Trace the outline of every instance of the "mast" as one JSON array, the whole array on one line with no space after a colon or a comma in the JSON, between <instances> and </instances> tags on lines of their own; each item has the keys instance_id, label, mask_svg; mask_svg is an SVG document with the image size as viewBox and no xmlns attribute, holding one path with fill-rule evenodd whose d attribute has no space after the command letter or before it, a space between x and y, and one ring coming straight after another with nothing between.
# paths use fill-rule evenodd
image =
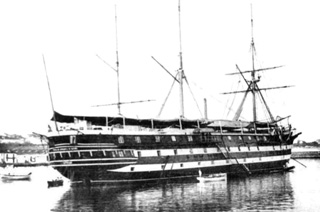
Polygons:
<instances>
[{"instance_id":1,"label":"mast","mask_svg":"<svg viewBox=\"0 0 320 212\"><path fill-rule=\"evenodd\" d=\"M115 7L115 26L116 42L116 67L117 79L117 83L118 99L118 105L117 103L118 111L119 116L121 113L120 104L121 106L120 101L120 90L119 73L119 64L118 47L118 37L117 20L117 15L116 4Z\"/></svg>"},{"instance_id":2,"label":"mast","mask_svg":"<svg viewBox=\"0 0 320 212\"><path fill-rule=\"evenodd\" d=\"M182 53L182 49L181 32L181 21L180 12L181 14L180 7L180 0L179 1L178 9L179 15L179 35L180 47L180 51L179 55L180 59L179 78L180 84L180 117L183 118L184 118L184 104L183 87L183 83L184 73L183 66Z\"/></svg>"},{"instance_id":3,"label":"mast","mask_svg":"<svg viewBox=\"0 0 320 212\"><path fill-rule=\"evenodd\" d=\"M253 29L253 21L252 8L252 4L251 6L251 44L252 62L252 70L251 74L252 80L252 85L253 103L253 121L256 122L257 120L257 116L256 99L256 84L257 82L255 78L255 67L254 60L255 48L254 44Z\"/></svg>"},{"instance_id":4,"label":"mast","mask_svg":"<svg viewBox=\"0 0 320 212\"><path fill-rule=\"evenodd\" d=\"M180 62L180 66L175 76L170 73L163 65L152 56L150 57L156 62L174 79L173 83L171 87L168 95L165 100L165 101L161 107L161 109L158 115L158 117L159 117L168 98L171 92L173 86L175 82L177 82L181 85L179 87L180 93L179 91L180 97L180 119L183 118L185 118L184 111L184 97L183 80L185 80L185 81L188 86L190 91L193 96L193 98L197 105L199 111L202 117L202 115L200 109L196 101L192 92L184 71L183 66L182 52L181 25L181 15L180 0L179 0L178 4L179 32L179 37L180 49L179 56Z\"/></svg>"},{"instance_id":5,"label":"mast","mask_svg":"<svg viewBox=\"0 0 320 212\"><path fill-rule=\"evenodd\" d=\"M237 64L236 67L238 71L239 72L231 73L230 73L226 75L231 75L240 74L247 85L247 89L246 90L222 93L223 94L229 94L244 93L244 96L235 114L233 119L234 121L238 121L242 112L244 103L246 99L249 92L251 92L253 96L253 101L252 99L253 107L253 122L256 123L258 119L257 116L257 106L256 108L257 100L257 96L261 96L262 103L265 107L268 113L271 122L275 122L275 120L267 103L261 92L263 90L269 90L273 89L288 88L293 86L283 86L264 88L259 88L258 83L259 81L260 83L260 77L259 75L257 79L255 73L257 72L268 70L272 70L283 66L277 66L266 68L255 69L255 51L256 53L254 42L253 29L253 25L252 4L251 6L251 42L250 47L252 55L251 54L252 60L252 70L242 71L240 69ZM251 80L247 80L243 75L247 73L251 73ZM256 128L256 126L253 127Z\"/></svg>"}]
</instances>

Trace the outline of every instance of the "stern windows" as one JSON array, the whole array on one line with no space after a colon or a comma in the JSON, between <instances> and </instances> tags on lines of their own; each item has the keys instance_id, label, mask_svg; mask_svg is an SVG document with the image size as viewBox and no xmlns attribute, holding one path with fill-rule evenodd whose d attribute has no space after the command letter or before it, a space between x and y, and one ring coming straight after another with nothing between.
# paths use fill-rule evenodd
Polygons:
<instances>
[{"instance_id":1,"label":"stern windows","mask_svg":"<svg viewBox=\"0 0 320 212\"><path fill-rule=\"evenodd\" d=\"M188 141L191 142L193 141L193 137L192 136L188 136Z\"/></svg>"},{"instance_id":2,"label":"stern windows","mask_svg":"<svg viewBox=\"0 0 320 212\"><path fill-rule=\"evenodd\" d=\"M104 155L103 151L93 151L92 153L92 157L95 158L100 158L104 157Z\"/></svg>"},{"instance_id":3,"label":"stern windows","mask_svg":"<svg viewBox=\"0 0 320 212\"><path fill-rule=\"evenodd\" d=\"M124 157L124 155L123 151L119 150L121 151L118 151L118 155L121 157Z\"/></svg>"},{"instance_id":4,"label":"stern windows","mask_svg":"<svg viewBox=\"0 0 320 212\"><path fill-rule=\"evenodd\" d=\"M133 153L129 150L125 150L125 155L129 157L133 156Z\"/></svg>"},{"instance_id":5,"label":"stern windows","mask_svg":"<svg viewBox=\"0 0 320 212\"><path fill-rule=\"evenodd\" d=\"M52 155L50 152L49 156L50 160L54 160L56 158L54 152Z\"/></svg>"},{"instance_id":6,"label":"stern windows","mask_svg":"<svg viewBox=\"0 0 320 212\"><path fill-rule=\"evenodd\" d=\"M91 158L91 156L90 152L81 152L81 157L85 159L86 158Z\"/></svg>"},{"instance_id":7,"label":"stern windows","mask_svg":"<svg viewBox=\"0 0 320 212\"><path fill-rule=\"evenodd\" d=\"M62 158L62 157L61 153L55 153L55 159L57 160L61 160Z\"/></svg>"},{"instance_id":8,"label":"stern windows","mask_svg":"<svg viewBox=\"0 0 320 212\"><path fill-rule=\"evenodd\" d=\"M71 152L71 158L74 159L79 159L80 157L80 156L79 152Z\"/></svg>"},{"instance_id":9,"label":"stern windows","mask_svg":"<svg viewBox=\"0 0 320 212\"><path fill-rule=\"evenodd\" d=\"M70 156L70 152L66 152L62 153L62 158L65 159L69 159L71 155Z\"/></svg>"}]
</instances>

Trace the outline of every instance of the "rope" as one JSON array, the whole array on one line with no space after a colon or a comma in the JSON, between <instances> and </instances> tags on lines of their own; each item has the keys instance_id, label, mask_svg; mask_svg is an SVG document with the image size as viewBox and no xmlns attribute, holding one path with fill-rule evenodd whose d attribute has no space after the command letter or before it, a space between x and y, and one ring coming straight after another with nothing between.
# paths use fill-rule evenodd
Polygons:
<instances>
[{"instance_id":1,"label":"rope","mask_svg":"<svg viewBox=\"0 0 320 212\"><path fill-rule=\"evenodd\" d=\"M176 76L177 78L178 73L177 73L172 84L168 94L165 99L164 103L162 104L161 108L157 117L161 117L160 116L167 101L169 96L170 96L172 90L175 82L176 80Z\"/></svg>"},{"instance_id":2,"label":"rope","mask_svg":"<svg viewBox=\"0 0 320 212\"><path fill-rule=\"evenodd\" d=\"M193 98L193 100L194 100L199 111L201 117L203 117L203 116L200 109L198 104L195 98L190 86L187 79L185 78L187 84L190 92Z\"/></svg>"}]
</instances>

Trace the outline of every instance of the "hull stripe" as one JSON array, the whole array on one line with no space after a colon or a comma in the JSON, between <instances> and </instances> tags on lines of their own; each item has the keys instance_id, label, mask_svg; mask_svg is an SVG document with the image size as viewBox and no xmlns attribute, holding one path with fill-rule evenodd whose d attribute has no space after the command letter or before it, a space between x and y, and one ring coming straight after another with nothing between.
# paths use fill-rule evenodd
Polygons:
<instances>
[{"instance_id":1,"label":"hull stripe","mask_svg":"<svg viewBox=\"0 0 320 212\"><path fill-rule=\"evenodd\" d=\"M227 166L237 164L237 160L241 164L248 164L266 162L271 162L285 160L290 160L291 154L288 155L274 156L269 157L249 158L241 159L237 159L219 160L202 161L196 162L188 162L174 163L162 164L164 163L158 164L150 164L144 165L140 164L136 164L136 162L131 162L109 163L93 163L85 164L87 163L79 164L58 164L56 165L52 164L53 167L59 167L92 166L106 166L122 164L129 164L126 166L118 169L108 170L114 172L140 172L159 171L163 171L163 166L165 166L164 170L168 171L173 170L181 170L199 168L212 167L223 166ZM128 165L130 164L135 164L133 165Z\"/></svg>"},{"instance_id":2,"label":"hull stripe","mask_svg":"<svg viewBox=\"0 0 320 212\"><path fill-rule=\"evenodd\" d=\"M88 166L106 166L123 165L127 165L134 164L137 162L120 162L116 163L87 163L81 164L83 163L79 164L49 164L53 167L71 167Z\"/></svg>"}]
</instances>

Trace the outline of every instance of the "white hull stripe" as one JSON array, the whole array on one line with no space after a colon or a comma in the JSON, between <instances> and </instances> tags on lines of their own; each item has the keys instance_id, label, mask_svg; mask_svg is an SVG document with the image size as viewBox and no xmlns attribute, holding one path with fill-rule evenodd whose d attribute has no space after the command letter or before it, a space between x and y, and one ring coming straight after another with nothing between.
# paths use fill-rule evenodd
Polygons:
<instances>
[{"instance_id":1,"label":"white hull stripe","mask_svg":"<svg viewBox=\"0 0 320 212\"><path fill-rule=\"evenodd\" d=\"M138 152L142 153L141 154L141 157L157 157L158 155L158 151L160 151L162 157L163 156L174 156L176 155L174 151L175 150L177 151L177 155L187 155L202 154L206 154L221 153L218 148L214 147L215 148L185 148L179 149L181 148L173 149L154 149L150 150L150 149L145 150L127 149L118 149L120 148L112 149L107 148L109 147L97 146L91 146L100 149L82 150L70 150L53 152L49 152L49 154L59 153L63 153L85 151L93 152L98 151L102 151L129 150L133 150L136 157L138 156ZM248 148L249 147L240 147L240 149L237 147L230 147L230 149L227 149L223 147L219 148L221 149L223 153L227 153L227 150L229 153L246 152L257 152L278 151L292 149L292 145L284 145L280 146L266 146L256 147L256 146ZM70 146L66 147L64 148L74 148ZM49 150L53 149L55 148L49 148L51 149ZM107 149L102 149L105 148Z\"/></svg>"},{"instance_id":2,"label":"white hull stripe","mask_svg":"<svg viewBox=\"0 0 320 212\"><path fill-rule=\"evenodd\" d=\"M124 165L134 164L137 162L119 162L117 163L92 163L76 164L50 164L50 166L55 167L75 167L92 166L110 166L117 165L121 165L125 164Z\"/></svg>"},{"instance_id":3,"label":"white hull stripe","mask_svg":"<svg viewBox=\"0 0 320 212\"><path fill-rule=\"evenodd\" d=\"M118 169L110 170L110 171L115 172L136 172L157 171L163 171L163 166L165 166L165 170L169 171L172 170L182 170L187 169L202 168L209 167L226 166L240 163L241 164L251 164L253 163L272 162L290 159L291 155L282 155L280 156L275 156L256 158L235 159L223 160L202 161L196 162L171 163L163 164L148 164L144 165L140 164L132 165L124 167ZM133 167L133 171L132 170Z\"/></svg>"},{"instance_id":4,"label":"white hull stripe","mask_svg":"<svg viewBox=\"0 0 320 212\"><path fill-rule=\"evenodd\" d=\"M92 161L90 162L94 161L98 162L105 161L113 161L117 160L115 161L126 160L137 161L138 158L100 158L102 159L98 158L100 159L81 159L65 160L58 160L50 161L50 163L63 163L80 162L85 162Z\"/></svg>"},{"instance_id":5,"label":"white hull stripe","mask_svg":"<svg viewBox=\"0 0 320 212\"><path fill-rule=\"evenodd\" d=\"M169 171L170 170L181 170L199 168L210 167L227 166L240 163L241 164L250 164L255 163L272 162L286 160L290 160L291 154L288 155L274 156L255 158L236 159L222 160L199 161L191 162L171 163L163 164L165 163L157 164L136 164L136 162L131 162L109 163L100 163L78 164L58 164L56 165L52 164L53 167L68 167L91 166L106 166L124 164L135 164L133 165L129 165L118 169L108 170L114 172L140 172L159 171L163 171L163 166L165 166L165 170Z\"/></svg>"},{"instance_id":6,"label":"white hull stripe","mask_svg":"<svg viewBox=\"0 0 320 212\"><path fill-rule=\"evenodd\" d=\"M185 155L206 154L222 153L221 152L217 147L213 148L191 148L185 149L187 148L179 149L180 148L174 149L157 149L149 150L151 149L145 150L134 150L135 157L136 156L138 156L138 152L140 152L142 158L143 157L157 157L158 155L158 151L160 151L161 156L168 156ZM232 153L236 153L243 152L241 153L260 152L279 151L283 150L292 149L292 145L284 145L280 146L263 146L259 147L255 146L251 146L250 148L246 147L240 147L240 149L237 147L230 147L230 149L227 149L223 147L219 148L221 149L223 153L227 154L227 152ZM176 155L174 150L176 150Z\"/></svg>"}]
</instances>

